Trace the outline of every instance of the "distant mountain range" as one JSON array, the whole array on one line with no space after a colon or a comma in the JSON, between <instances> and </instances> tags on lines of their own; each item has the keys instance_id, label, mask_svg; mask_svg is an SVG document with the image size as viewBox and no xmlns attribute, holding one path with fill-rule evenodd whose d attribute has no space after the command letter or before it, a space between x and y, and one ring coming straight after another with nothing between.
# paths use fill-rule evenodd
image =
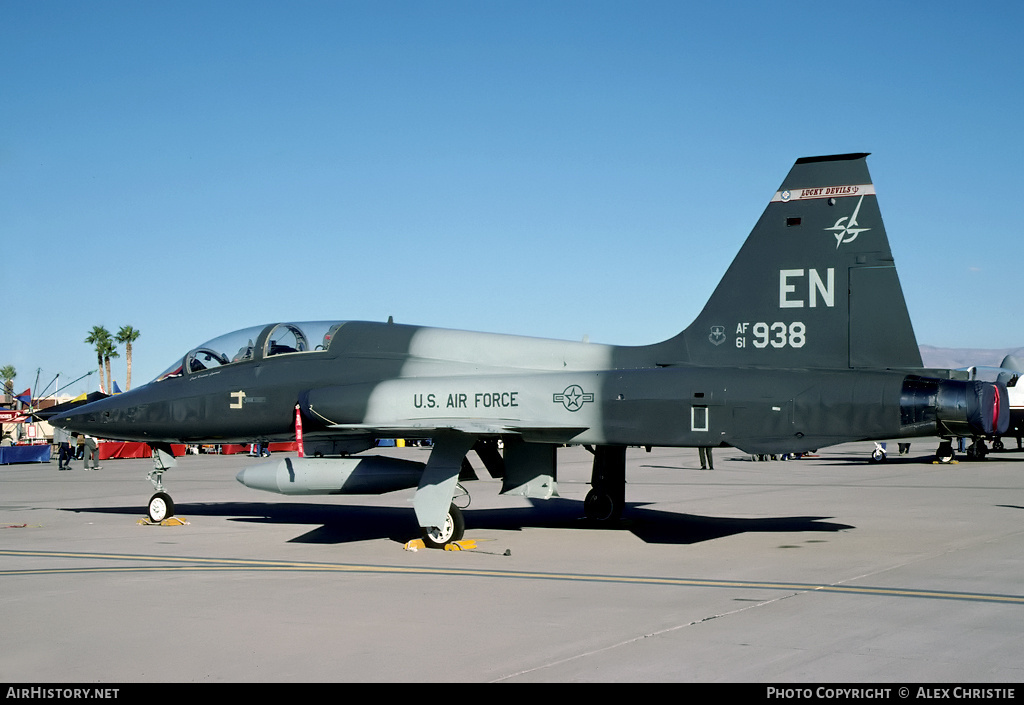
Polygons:
<instances>
[{"instance_id":1,"label":"distant mountain range","mask_svg":"<svg viewBox=\"0 0 1024 705\"><path fill-rule=\"evenodd\" d=\"M975 366L999 367L1004 358L1008 355L1013 355L1019 359L1024 360L1024 347L1004 349L974 349L942 348L920 344L919 348L924 366L934 368L950 368L954 369Z\"/></svg>"}]
</instances>

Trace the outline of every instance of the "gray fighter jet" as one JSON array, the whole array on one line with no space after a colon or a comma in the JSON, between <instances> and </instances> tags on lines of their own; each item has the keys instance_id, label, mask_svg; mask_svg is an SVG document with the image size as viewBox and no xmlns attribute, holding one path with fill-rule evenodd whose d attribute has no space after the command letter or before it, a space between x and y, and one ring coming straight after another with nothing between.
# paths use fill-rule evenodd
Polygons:
<instances>
[{"instance_id":1,"label":"gray fighter jet","mask_svg":"<svg viewBox=\"0 0 1024 705\"><path fill-rule=\"evenodd\" d=\"M246 486L287 494L377 493L415 486L414 511L428 545L439 546L462 537L464 521L453 500L467 452L476 449L490 473L503 478L503 492L545 498L556 493L556 446L582 443L594 449L592 488L584 503L585 515L596 521L616 520L624 507L625 451L628 446L734 447L751 454L799 453L849 441L940 435L939 457L952 457L951 437L1000 435L1009 418L1005 385L956 378L952 371L924 369L863 153L798 159L696 320L674 338L647 346L625 347L358 321L272 324L230 334L189 351L153 382L52 419L58 426L107 438L144 441L154 445L152 519L174 513L160 476L172 462L166 444L292 440L300 419L309 457L289 457L244 469L237 477ZM431 439L434 445L425 464L382 457L347 456L370 448L377 438Z\"/></svg>"}]
</instances>

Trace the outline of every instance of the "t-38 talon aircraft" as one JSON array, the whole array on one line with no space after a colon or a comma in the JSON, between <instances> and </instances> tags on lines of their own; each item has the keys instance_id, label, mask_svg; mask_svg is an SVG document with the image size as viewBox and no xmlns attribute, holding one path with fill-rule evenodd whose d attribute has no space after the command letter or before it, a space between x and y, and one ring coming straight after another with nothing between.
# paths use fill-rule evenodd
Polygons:
<instances>
[{"instance_id":1,"label":"t-38 talon aircraft","mask_svg":"<svg viewBox=\"0 0 1024 705\"><path fill-rule=\"evenodd\" d=\"M802 452L848 441L940 435L939 456L952 456L952 436L987 437L1005 432L1008 416L1006 389L1002 385L956 378L950 371L924 369L863 153L798 159L697 319L677 336L653 345L625 347L368 322L280 323L239 331L194 348L150 384L55 417L56 425L107 438L144 441L153 444L156 492L149 506L154 520L174 512L159 478L168 465L168 443L292 440L299 417L311 457L291 457L243 469L237 477L245 486L286 494L378 493L415 486L414 513L429 545L439 546L462 537L464 522L453 501L465 455L475 448L489 471L503 479L503 492L545 498L555 493L557 444L587 444L594 449L592 488L584 502L584 513L594 520L615 520L624 507L626 446L732 446L751 454ZM368 449L378 437L434 440L426 464L383 457L345 456Z\"/></svg>"}]
</instances>

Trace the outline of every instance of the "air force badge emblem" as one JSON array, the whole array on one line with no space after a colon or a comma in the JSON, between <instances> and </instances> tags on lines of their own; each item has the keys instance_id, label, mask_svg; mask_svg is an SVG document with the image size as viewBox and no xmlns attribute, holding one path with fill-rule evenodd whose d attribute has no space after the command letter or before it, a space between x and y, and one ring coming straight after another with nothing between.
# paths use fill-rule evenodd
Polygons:
<instances>
[{"instance_id":1,"label":"air force badge emblem","mask_svg":"<svg viewBox=\"0 0 1024 705\"><path fill-rule=\"evenodd\" d=\"M562 393L557 393L553 395L553 402L563 404L568 411L574 412L580 410L585 402L594 402L594 394L585 392L581 386L573 384L566 387Z\"/></svg>"}]
</instances>

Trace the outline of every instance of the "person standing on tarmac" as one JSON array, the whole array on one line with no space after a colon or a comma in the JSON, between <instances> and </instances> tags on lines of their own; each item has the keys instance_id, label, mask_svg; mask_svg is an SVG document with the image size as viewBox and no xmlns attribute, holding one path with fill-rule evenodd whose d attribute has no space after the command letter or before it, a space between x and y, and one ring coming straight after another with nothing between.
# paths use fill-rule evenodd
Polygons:
<instances>
[{"instance_id":1,"label":"person standing on tarmac","mask_svg":"<svg viewBox=\"0 0 1024 705\"><path fill-rule=\"evenodd\" d=\"M59 471L70 470L71 452L69 442L70 437L67 430L55 426L54 431L54 440L58 445L58 467Z\"/></svg>"},{"instance_id":2,"label":"person standing on tarmac","mask_svg":"<svg viewBox=\"0 0 1024 705\"><path fill-rule=\"evenodd\" d=\"M702 470L708 469L709 470L713 470L712 447L702 447L699 447L700 462Z\"/></svg>"},{"instance_id":3,"label":"person standing on tarmac","mask_svg":"<svg viewBox=\"0 0 1024 705\"><path fill-rule=\"evenodd\" d=\"M98 470L102 468L98 463L98 445L96 439L89 435L85 435L85 451L84 470Z\"/></svg>"}]
</instances>

